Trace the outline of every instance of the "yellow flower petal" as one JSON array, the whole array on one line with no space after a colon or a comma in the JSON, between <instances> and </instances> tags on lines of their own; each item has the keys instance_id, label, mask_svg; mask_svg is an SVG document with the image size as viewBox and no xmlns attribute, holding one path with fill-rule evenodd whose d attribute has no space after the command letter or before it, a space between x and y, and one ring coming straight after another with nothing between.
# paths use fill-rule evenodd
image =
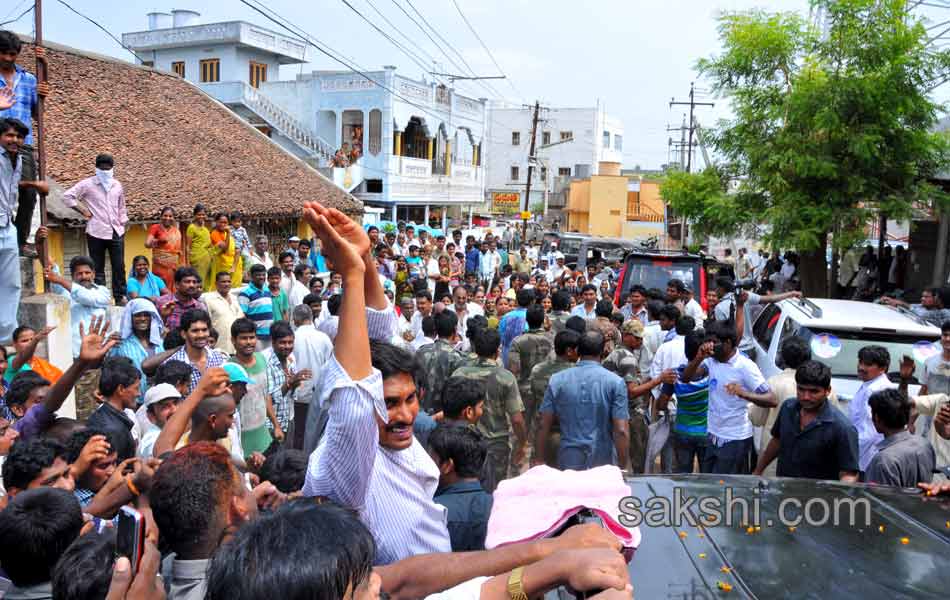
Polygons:
<instances>
[{"instance_id":1,"label":"yellow flower petal","mask_svg":"<svg viewBox=\"0 0 950 600\"><path fill-rule=\"evenodd\" d=\"M730 573L731 571L731 569L727 566L722 566L719 570L723 573Z\"/></svg>"},{"instance_id":2,"label":"yellow flower petal","mask_svg":"<svg viewBox=\"0 0 950 600\"><path fill-rule=\"evenodd\" d=\"M879 532L883 533L885 529L884 525L880 525L878 529L879 529Z\"/></svg>"}]
</instances>

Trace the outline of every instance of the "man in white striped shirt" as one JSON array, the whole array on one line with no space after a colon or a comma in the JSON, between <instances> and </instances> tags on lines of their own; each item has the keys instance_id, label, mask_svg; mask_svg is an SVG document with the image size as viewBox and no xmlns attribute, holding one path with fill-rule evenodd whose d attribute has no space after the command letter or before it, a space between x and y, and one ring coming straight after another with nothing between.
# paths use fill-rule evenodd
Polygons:
<instances>
[{"instance_id":1,"label":"man in white striped shirt","mask_svg":"<svg viewBox=\"0 0 950 600\"><path fill-rule=\"evenodd\" d=\"M375 342L371 353L369 340L391 340L397 319L380 283L365 231L340 213L313 204L306 209L319 213L311 216L328 257L343 276L345 293L340 307L338 332L334 342L334 356L323 369L322 396L330 415L322 439L310 458L303 492L305 496L322 496L357 511L377 542L376 564L384 565L422 553L451 551L445 508L433 501L440 471L413 435L413 424L419 409L411 354L390 344Z\"/></svg>"}]
</instances>

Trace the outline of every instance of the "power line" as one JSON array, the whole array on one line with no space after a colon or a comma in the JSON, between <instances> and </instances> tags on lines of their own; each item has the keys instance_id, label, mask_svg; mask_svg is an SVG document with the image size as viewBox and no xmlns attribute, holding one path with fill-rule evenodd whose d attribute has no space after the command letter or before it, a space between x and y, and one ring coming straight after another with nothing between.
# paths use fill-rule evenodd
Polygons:
<instances>
[{"instance_id":1,"label":"power line","mask_svg":"<svg viewBox=\"0 0 950 600\"><path fill-rule=\"evenodd\" d=\"M114 41L133 55L138 60L142 63L147 62L139 56L136 52L124 44L114 35L110 31L93 19L80 12L67 3L63 0L56 0L61 4L77 15L88 21L105 33Z\"/></svg>"},{"instance_id":2,"label":"power line","mask_svg":"<svg viewBox=\"0 0 950 600\"><path fill-rule=\"evenodd\" d=\"M355 7L347 0L339 0L346 6L355 13L381 35L407 56L423 70L423 73L429 71L429 66L419 57L408 49L402 44L391 36L378 26ZM445 83L440 81L440 83Z\"/></svg>"},{"instance_id":3,"label":"power line","mask_svg":"<svg viewBox=\"0 0 950 600\"><path fill-rule=\"evenodd\" d=\"M34 10L35 4L26 9L15 18L10 20L5 21L0 24L0 26L4 26L18 21L22 18L29 13Z\"/></svg>"},{"instance_id":4,"label":"power line","mask_svg":"<svg viewBox=\"0 0 950 600\"><path fill-rule=\"evenodd\" d=\"M452 0L455 7L461 17L471 32L481 45L489 57L500 74L504 76L515 93L518 96L523 98L523 96L511 80L505 73L499 63L495 58L493 54L472 25L462 10L457 0Z\"/></svg>"},{"instance_id":5,"label":"power line","mask_svg":"<svg viewBox=\"0 0 950 600\"><path fill-rule=\"evenodd\" d=\"M430 33L428 29L424 26L404 8L398 0L392 0L393 4L420 30L449 62L456 69L460 72L464 72L467 70L460 65ZM502 98L501 94L485 83L481 83L482 87L489 91L490 95L498 98ZM475 72L469 66L468 70L470 74L475 75ZM419 14L411 3L408 4L412 7L413 11ZM438 32L433 29L433 32L442 39ZM420 13L420 17L425 23L425 20Z\"/></svg>"},{"instance_id":6,"label":"power line","mask_svg":"<svg viewBox=\"0 0 950 600\"><path fill-rule=\"evenodd\" d=\"M372 0L366 0L366 2L390 27L398 33L411 45L428 59L432 64L437 62L433 56L419 44L398 27L378 8Z\"/></svg>"}]
</instances>

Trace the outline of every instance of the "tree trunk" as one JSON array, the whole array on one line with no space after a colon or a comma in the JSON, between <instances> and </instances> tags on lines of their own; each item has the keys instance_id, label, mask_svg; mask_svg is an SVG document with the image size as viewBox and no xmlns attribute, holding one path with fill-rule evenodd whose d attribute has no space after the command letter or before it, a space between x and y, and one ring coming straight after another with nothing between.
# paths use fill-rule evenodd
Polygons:
<instances>
[{"instance_id":1,"label":"tree trunk","mask_svg":"<svg viewBox=\"0 0 950 600\"><path fill-rule=\"evenodd\" d=\"M805 296L824 298L828 298L828 271L826 258L827 232L819 237L819 248L815 250L801 253L799 266L802 291Z\"/></svg>"}]
</instances>

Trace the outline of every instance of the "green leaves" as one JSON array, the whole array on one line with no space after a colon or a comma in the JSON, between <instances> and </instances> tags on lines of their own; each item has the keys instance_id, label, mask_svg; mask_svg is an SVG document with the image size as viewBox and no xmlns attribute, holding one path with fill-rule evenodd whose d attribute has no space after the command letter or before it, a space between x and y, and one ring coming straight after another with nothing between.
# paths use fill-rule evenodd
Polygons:
<instances>
[{"instance_id":1,"label":"green leaves","mask_svg":"<svg viewBox=\"0 0 950 600\"><path fill-rule=\"evenodd\" d=\"M759 11L723 14L720 18L721 53L699 61L697 67L718 94L730 101L735 117L707 131L707 139L722 161L717 170L694 174L672 173L660 192L675 210L688 217L701 233L728 235L745 223L768 224L770 242L804 251L821 249L831 231L837 247L863 237L864 225L880 210L894 219L909 216L914 206L945 199L928 181L947 167L950 151L946 136L932 132L941 108L929 95L930 87L950 73L950 53L929 48L924 26L906 13L904 0L815 0L825 7L831 27L823 38L800 15Z\"/></svg>"}]
</instances>

